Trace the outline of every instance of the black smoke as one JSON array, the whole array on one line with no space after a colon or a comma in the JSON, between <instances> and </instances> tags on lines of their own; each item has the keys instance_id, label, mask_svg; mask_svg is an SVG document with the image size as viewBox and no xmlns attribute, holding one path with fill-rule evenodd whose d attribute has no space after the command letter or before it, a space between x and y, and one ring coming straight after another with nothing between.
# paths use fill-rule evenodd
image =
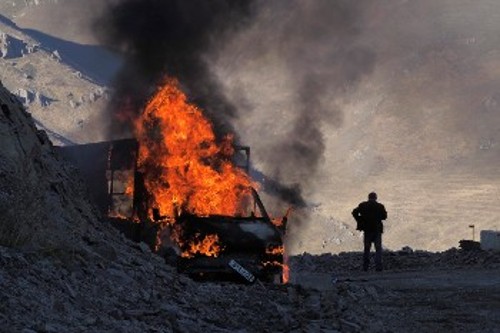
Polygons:
<instances>
[{"instance_id":1,"label":"black smoke","mask_svg":"<svg viewBox=\"0 0 500 333\"><path fill-rule=\"evenodd\" d=\"M374 71L377 57L372 45L361 40L366 29L368 1L328 0L277 0L272 2L260 0L255 21L251 28L240 32L223 52L214 59L214 67L218 68L226 89L237 105L254 111L253 122L241 120L237 126L243 138L258 151L259 168L276 182L299 190L306 195L312 191L327 149L325 134L326 129L338 129L343 125L345 112L342 108L346 97L355 92L362 80L370 76ZM240 80L231 79L239 76Z\"/></svg>"},{"instance_id":2,"label":"black smoke","mask_svg":"<svg viewBox=\"0 0 500 333\"><path fill-rule=\"evenodd\" d=\"M293 2L296 7L295 16L284 24L280 39L287 42L282 44L281 51L290 71L294 73L295 83L295 119L284 141L275 146L274 150L281 153L277 156L294 167L294 177L306 181L314 176L322 160L326 147L322 127L326 122L340 128L343 118L343 111L335 105L335 98L344 94L347 89L354 89L362 78L373 71L375 62L375 53L367 47L357 44L357 38L362 30L364 1L342 1L317 0L304 2L298 1Z\"/></svg>"},{"instance_id":3,"label":"black smoke","mask_svg":"<svg viewBox=\"0 0 500 333\"><path fill-rule=\"evenodd\" d=\"M112 108L117 113L129 112L133 114L140 111L160 81L167 76L177 78L192 103L199 105L213 122L218 137L231 131L231 120L237 117L237 110L225 97L216 78L212 74L204 59L206 55L216 49L229 36L243 27L251 21L253 10L253 0L124 0L110 5L96 24L97 34L104 44L124 55L126 62L114 82L115 93ZM111 132L117 132L121 128L113 128Z\"/></svg>"}]
</instances>

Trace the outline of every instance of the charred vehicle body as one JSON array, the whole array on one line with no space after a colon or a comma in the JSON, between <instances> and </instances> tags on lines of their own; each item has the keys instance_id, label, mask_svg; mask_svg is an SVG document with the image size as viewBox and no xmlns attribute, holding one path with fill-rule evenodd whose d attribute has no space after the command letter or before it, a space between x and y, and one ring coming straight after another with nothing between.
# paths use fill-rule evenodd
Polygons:
<instances>
[{"instance_id":1,"label":"charred vehicle body","mask_svg":"<svg viewBox=\"0 0 500 333\"><path fill-rule=\"evenodd\" d=\"M247 215L235 216L214 215L198 216L181 210L174 216L163 216L157 207L149 207L149 194L144 185L144 174L137 170L137 160L139 145L135 138L58 148L61 154L75 165L88 185L91 197L103 215L117 228L129 238L138 242L142 241L149 245L153 251L176 263L178 270L197 277L228 276L239 276L234 266L239 265L256 277L263 280L281 281L284 249L283 240L286 223L286 217L278 223L272 221L256 191L251 189L253 201ZM240 167L248 169L250 151L248 147L237 147L236 162Z\"/></svg>"},{"instance_id":2,"label":"charred vehicle body","mask_svg":"<svg viewBox=\"0 0 500 333\"><path fill-rule=\"evenodd\" d=\"M257 277L264 280L280 281L282 273L283 255L283 235L284 229L275 226L271 221L255 190L253 192L258 214L252 214L246 217L242 217L214 215L202 217L184 213L178 217L172 231L180 235L179 239L190 240L188 244L179 242L181 255L178 260L178 267L180 271L188 272L192 275L204 276L217 275L232 275L235 269L229 264L235 261ZM215 245L213 252L193 253L193 240L197 241L200 246ZM204 242L199 240L209 240Z\"/></svg>"}]
</instances>

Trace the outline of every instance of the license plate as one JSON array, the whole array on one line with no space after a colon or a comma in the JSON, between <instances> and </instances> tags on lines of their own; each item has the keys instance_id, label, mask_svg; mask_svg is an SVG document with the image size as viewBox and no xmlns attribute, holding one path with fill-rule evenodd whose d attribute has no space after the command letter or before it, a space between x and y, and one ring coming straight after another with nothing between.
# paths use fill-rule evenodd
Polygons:
<instances>
[{"instance_id":1,"label":"license plate","mask_svg":"<svg viewBox=\"0 0 500 333\"><path fill-rule=\"evenodd\" d=\"M232 259L229 263L228 265L234 270L242 276L248 281L252 283L255 281L255 276L237 262L236 261Z\"/></svg>"}]
</instances>

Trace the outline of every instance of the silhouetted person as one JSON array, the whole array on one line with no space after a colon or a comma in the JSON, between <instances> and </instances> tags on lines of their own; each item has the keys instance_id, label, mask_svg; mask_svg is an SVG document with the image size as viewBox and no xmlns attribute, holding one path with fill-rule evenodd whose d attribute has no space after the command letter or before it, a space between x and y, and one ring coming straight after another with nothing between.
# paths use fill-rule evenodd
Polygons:
<instances>
[{"instance_id":1,"label":"silhouetted person","mask_svg":"<svg viewBox=\"0 0 500 333\"><path fill-rule=\"evenodd\" d=\"M387 212L383 204L377 202L377 194L373 192L368 195L368 201L362 202L351 212L357 223L357 230L360 230L364 232L364 243L363 266L363 270L367 272L370 261L370 257L371 244L374 243L376 252L375 257L376 271L382 271L382 239L383 227L382 220L387 219Z\"/></svg>"}]
</instances>

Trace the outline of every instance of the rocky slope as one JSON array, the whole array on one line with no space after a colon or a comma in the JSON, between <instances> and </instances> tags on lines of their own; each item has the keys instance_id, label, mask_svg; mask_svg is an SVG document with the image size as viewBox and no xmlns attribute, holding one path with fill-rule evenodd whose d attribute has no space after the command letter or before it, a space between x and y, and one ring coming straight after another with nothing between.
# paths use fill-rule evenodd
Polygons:
<instances>
[{"instance_id":1,"label":"rocky slope","mask_svg":"<svg viewBox=\"0 0 500 333\"><path fill-rule=\"evenodd\" d=\"M38 1L27 2L21 1L11 1L0 4L0 57L1 79L4 85L14 93L35 118L38 127L46 130L52 141L61 145L103 140L107 136L106 129L110 122L101 115L109 99L109 92L106 88L120 64L119 58L98 45L92 44L85 40L79 40L73 35L65 37L64 32L76 29L82 36L85 29L71 26L77 11L59 12L67 7L67 2L74 5L78 2ZM57 15L62 21L41 19ZM85 25L90 35L90 23L87 21L79 25ZM39 18L34 24L28 17ZM66 37L74 37L68 41Z\"/></svg>"},{"instance_id":2,"label":"rocky slope","mask_svg":"<svg viewBox=\"0 0 500 333\"><path fill-rule=\"evenodd\" d=\"M99 226L98 218L93 207L86 198L84 187L73 177L76 169L66 164L54 153L52 144L44 131L37 130L30 114L26 112L18 100L2 86L0 90L1 111L0 116L0 207L3 212L0 216L1 244L21 248L50 249L62 249L66 250L84 248L85 242L82 237L96 238Z\"/></svg>"}]
</instances>

